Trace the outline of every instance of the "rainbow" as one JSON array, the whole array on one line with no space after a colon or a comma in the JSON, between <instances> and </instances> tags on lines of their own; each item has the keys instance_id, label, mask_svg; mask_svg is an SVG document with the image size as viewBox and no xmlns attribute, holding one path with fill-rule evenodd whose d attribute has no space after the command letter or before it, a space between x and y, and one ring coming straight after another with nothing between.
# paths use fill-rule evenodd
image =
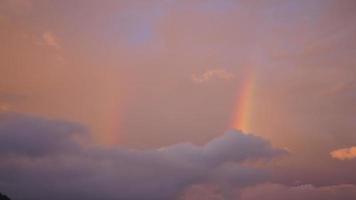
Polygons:
<instances>
[{"instance_id":1,"label":"rainbow","mask_svg":"<svg viewBox=\"0 0 356 200\"><path fill-rule=\"evenodd\" d=\"M253 93L255 85L256 79L255 74L253 70L249 70L242 82L238 88L233 114L230 121L229 128L232 128L246 133L250 131L251 131L252 106L253 100Z\"/></svg>"}]
</instances>

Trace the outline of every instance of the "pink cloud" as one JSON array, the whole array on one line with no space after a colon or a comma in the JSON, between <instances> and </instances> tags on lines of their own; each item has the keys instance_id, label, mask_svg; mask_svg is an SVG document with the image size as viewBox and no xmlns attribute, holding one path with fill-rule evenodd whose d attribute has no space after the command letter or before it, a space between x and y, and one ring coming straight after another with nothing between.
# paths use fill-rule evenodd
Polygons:
<instances>
[{"instance_id":1,"label":"pink cloud","mask_svg":"<svg viewBox=\"0 0 356 200\"><path fill-rule=\"evenodd\" d=\"M356 157L356 146L353 146L353 147L338 149L331 152L330 153L331 157L339 160L348 160L355 159Z\"/></svg>"},{"instance_id":2,"label":"pink cloud","mask_svg":"<svg viewBox=\"0 0 356 200\"><path fill-rule=\"evenodd\" d=\"M223 69L210 69L212 70L207 70L204 72L200 74L193 74L192 77L191 77L194 82L201 83L208 81L214 78L216 79L229 80L233 78L235 76L231 73L230 73Z\"/></svg>"},{"instance_id":3,"label":"pink cloud","mask_svg":"<svg viewBox=\"0 0 356 200\"><path fill-rule=\"evenodd\" d=\"M42 36L43 41L46 46L53 47L57 49L60 49L61 47L58 41L58 37L53 33L49 31L47 31L43 33Z\"/></svg>"}]
</instances>

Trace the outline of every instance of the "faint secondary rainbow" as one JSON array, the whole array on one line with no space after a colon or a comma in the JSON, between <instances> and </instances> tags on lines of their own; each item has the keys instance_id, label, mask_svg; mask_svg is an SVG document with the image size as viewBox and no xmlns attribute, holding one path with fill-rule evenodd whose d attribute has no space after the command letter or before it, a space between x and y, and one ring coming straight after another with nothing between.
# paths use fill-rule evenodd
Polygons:
<instances>
[{"instance_id":1,"label":"faint secondary rainbow","mask_svg":"<svg viewBox=\"0 0 356 200\"><path fill-rule=\"evenodd\" d=\"M237 94L235 102L234 109L229 128L233 128L237 130L240 130L246 133L250 131L251 131L251 125L253 97L253 93L255 85L256 79L255 74L253 70L249 70L246 74L244 79L238 88Z\"/></svg>"}]
</instances>

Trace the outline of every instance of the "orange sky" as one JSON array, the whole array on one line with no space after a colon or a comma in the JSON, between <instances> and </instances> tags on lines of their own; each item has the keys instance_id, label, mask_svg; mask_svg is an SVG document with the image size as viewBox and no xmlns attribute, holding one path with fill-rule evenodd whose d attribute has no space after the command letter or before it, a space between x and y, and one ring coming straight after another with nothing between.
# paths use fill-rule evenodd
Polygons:
<instances>
[{"instance_id":1,"label":"orange sky","mask_svg":"<svg viewBox=\"0 0 356 200\"><path fill-rule=\"evenodd\" d=\"M298 149L310 142L324 150L350 144L350 139L354 139L352 117L354 110L352 105L354 82L354 60L351 52L354 46L352 13L345 4L336 5L332 2L321 4L308 2L276 4L241 2L237 5L226 2L214 2L192 1L152 3L126 1L101 3L97 1L90 1L84 6L78 2L73 4L57 1L4 0L1 5L0 55L1 59L0 102L2 110L28 113L79 122L90 128L98 143L121 144L140 148L157 147L182 141L205 142L230 126L269 138L277 145ZM315 134L316 145L309 138L310 134ZM336 137L335 144L328 144Z\"/></svg>"}]
</instances>

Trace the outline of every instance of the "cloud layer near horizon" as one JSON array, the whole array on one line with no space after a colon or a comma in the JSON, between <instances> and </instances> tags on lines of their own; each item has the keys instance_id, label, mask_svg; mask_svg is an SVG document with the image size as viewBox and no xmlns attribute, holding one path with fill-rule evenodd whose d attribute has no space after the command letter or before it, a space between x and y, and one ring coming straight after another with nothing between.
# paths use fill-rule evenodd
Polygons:
<instances>
[{"instance_id":1,"label":"cloud layer near horizon","mask_svg":"<svg viewBox=\"0 0 356 200\"><path fill-rule=\"evenodd\" d=\"M316 187L312 185L289 186L277 184L264 184L249 188L242 191L241 200L257 200L261 199L268 200L321 200L340 200L338 199L347 200L352 200L356 198L356 185L337 185L321 187Z\"/></svg>"},{"instance_id":2,"label":"cloud layer near horizon","mask_svg":"<svg viewBox=\"0 0 356 200\"><path fill-rule=\"evenodd\" d=\"M276 181L271 172L264 166L265 162L282 155L286 155L286 151L274 148L265 140L257 136L247 135L237 131L230 131L201 146L188 143L180 143L156 149L146 150L139 150L116 147L99 146L92 144L86 128L78 124L57 120L46 119L35 116L12 113L0 113L0 191L6 193L14 199L51 199L55 200L66 199L86 199L90 200L111 199L139 200L143 199L152 200L168 199L195 200L204 197L211 199L229 199L256 200L265 197L272 200L288 198L298 200L303 199L324 200L326 196L328 200L345 199L352 199L356 197L356 186L343 184L318 187L302 182L298 185L288 186L288 182Z\"/></svg>"},{"instance_id":3,"label":"cloud layer near horizon","mask_svg":"<svg viewBox=\"0 0 356 200\"><path fill-rule=\"evenodd\" d=\"M198 146L188 143L178 144L154 150L139 150L93 146L82 138L87 136L86 130L79 125L63 121L42 119L37 117L12 113L2 113L0 117L0 190L17 199L128 199L150 199L155 200L162 199L176 199L183 190L193 184L208 181L228 182L237 186L246 186L265 181L268 176L267 171L239 166L245 161L249 160L270 159L286 153L285 151L271 147L269 143L261 138L232 131L214 139L202 146Z\"/></svg>"}]
</instances>

